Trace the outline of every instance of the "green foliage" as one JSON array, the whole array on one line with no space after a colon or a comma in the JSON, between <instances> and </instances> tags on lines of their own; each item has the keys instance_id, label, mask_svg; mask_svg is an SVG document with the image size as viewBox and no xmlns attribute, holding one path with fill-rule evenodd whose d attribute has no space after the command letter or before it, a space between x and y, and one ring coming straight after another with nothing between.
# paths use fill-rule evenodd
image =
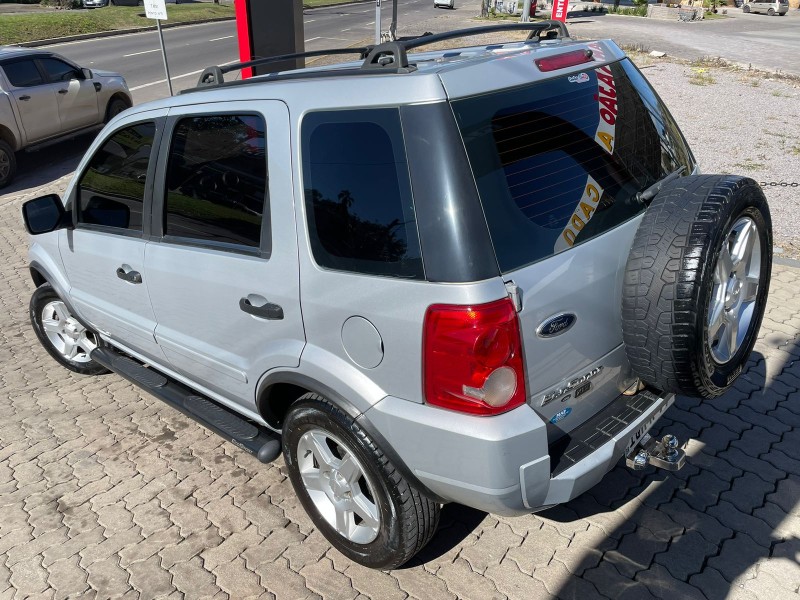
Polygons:
<instances>
[{"instance_id":1,"label":"green foliage","mask_svg":"<svg viewBox=\"0 0 800 600\"><path fill-rule=\"evenodd\" d=\"M608 9L608 13L623 15L645 17L647 14L647 4L642 5L634 7L635 8L625 7L612 7Z\"/></svg>"}]
</instances>

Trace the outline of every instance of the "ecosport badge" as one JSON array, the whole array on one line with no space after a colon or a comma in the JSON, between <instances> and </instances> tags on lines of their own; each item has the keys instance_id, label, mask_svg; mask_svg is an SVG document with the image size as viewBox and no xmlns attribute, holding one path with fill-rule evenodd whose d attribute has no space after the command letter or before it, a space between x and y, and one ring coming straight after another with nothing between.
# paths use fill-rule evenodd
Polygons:
<instances>
[{"instance_id":1,"label":"ecosport badge","mask_svg":"<svg viewBox=\"0 0 800 600\"><path fill-rule=\"evenodd\" d=\"M577 319L576 315L571 313L561 313L548 318L537 327L536 332L537 336L545 338L559 335L565 332L573 326Z\"/></svg>"}]
</instances>

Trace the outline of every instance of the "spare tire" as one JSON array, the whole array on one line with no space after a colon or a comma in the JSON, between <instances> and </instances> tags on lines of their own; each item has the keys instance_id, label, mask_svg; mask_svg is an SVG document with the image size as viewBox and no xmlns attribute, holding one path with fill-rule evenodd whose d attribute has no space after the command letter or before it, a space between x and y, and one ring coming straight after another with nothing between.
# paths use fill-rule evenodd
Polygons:
<instances>
[{"instance_id":1,"label":"spare tire","mask_svg":"<svg viewBox=\"0 0 800 600\"><path fill-rule=\"evenodd\" d=\"M684 177L666 184L650 204L637 231L627 262L624 280L622 311L623 334L627 355L634 372L640 379L662 391L706 398L718 397L729 388L741 372L755 343L765 308L772 264L772 235L770 214L763 191L753 179L729 175L699 175Z\"/></svg>"}]
</instances>

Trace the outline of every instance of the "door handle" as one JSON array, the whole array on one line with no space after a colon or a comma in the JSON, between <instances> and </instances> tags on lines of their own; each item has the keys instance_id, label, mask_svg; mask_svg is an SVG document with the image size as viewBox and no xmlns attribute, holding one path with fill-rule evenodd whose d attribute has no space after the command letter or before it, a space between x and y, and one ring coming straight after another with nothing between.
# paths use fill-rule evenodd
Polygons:
<instances>
[{"instance_id":1,"label":"door handle","mask_svg":"<svg viewBox=\"0 0 800 600\"><path fill-rule=\"evenodd\" d=\"M31 99L31 97L27 95L22 95L24 96L20 96L19 99L21 101L27 101Z\"/></svg>"},{"instance_id":2,"label":"door handle","mask_svg":"<svg viewBox=\"0 0 800 600\"><path fill-rule=\"evenodd\" d=\"M63 95L68 93L68 90L66 89L60 89L62 90L58 90L58 94L59 94Z\"/></svg>"},{"instance_id":3,"label":"door handle","mask_svg":"<svg viewBox=\"0 0 800 600\"><path fill-rule=\"evenodd\" d=\"M142 283L142 277L140 273L136 271L132 270L126 272L121 266L116 271L117 277L123 280L134 284L138 284Z\"/></svg>"},{"instance_id":4,"label":"door handle","mask_svg":"<svg viewBox=\"0 0 800 600\"><path fill-rule=\"evenodd\" d=\"M284 313L282 307L273 303L267 303L261 306L255 306L246 298L241 298L239 302L239 306L242 311L257 317L270 320L282 320L284 317Z\"/></svg>"}]
</instances>

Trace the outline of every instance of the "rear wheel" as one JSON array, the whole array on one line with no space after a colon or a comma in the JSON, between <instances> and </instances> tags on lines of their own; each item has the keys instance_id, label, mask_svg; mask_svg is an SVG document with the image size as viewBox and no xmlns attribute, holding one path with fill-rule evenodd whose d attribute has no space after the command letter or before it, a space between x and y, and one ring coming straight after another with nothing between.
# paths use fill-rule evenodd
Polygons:
<instances>
[{"instance_id":1,"label":"rear wheel","mask_svg":"<svg viewBox=\"0 0 800 600\"><path fill-rule=\"evenodd\" d=\"M764 194L756 182L747 178L725 175L688 176L665 186L649 207L636 234L626 267L622 314L624 339L629 360L636 375L660 390L698 397L716 397L725 392L741 372L755 343L766 304L772 257L772 237L770 215Z\"/></svg>"},{"instance_id":2,"label":"rear wheel","mask_svg":"<svg viewBox=\"0 0 800 600\"><path fill-rule=\"evenodd\" d=\"M768 9L768 13L766 13L770 16L774 16L775 14L775 10L773 8L769 8L771 9Z\"/></svg>"},{"instance_id":3,"label":"rear wheel","mask_svg":"<svg viewBox=\"0 0 800 600\"><path fill-rule=\"evenodd\" d=\"M746 13L750 13L750 9L749 5L744 5L742 9L743 12Z\"/></svg>"},{"instance_id":4,"label":"rear wheel","mask_svg":"<svg viewBox=\"0 0 800 600\"><path fill-rule=\"evenodd\" d=\"M30 300L30 319L39 341L51 356L64 367L74 372L86 375L95 375L109 372L104 367L91 359L91 352L99 345L99 340L95 333L82 325L70 312L66 305L49 284L44 284L35 290Z\"/></svg>"},{"instance_id":5,"label":"rear wheel","mask_svg":"<svg viewBox=\"0 0 800 600\"><path fill-rule=\"evenodd\" d=\"M439 505L423 495L407 482L364 430L350 416L317 394L305 394L290 410L283 427L283 451L290 478L296 493L315 525L334 547L351 560L368 567L386 569L397 567L410 559L427 543L435 532L439 517Z\"/></svg>"},{"instance_id":6,"label":"rear wheel","mask_svg":"<svg viewBox=\"0 0 800 600\"><path fill-rule=\"evenodd\" d=\"M14 151L7 142L0 140L0 188L1 188L9 184L14 178L16 171L16 159Z\"/></svg>"}]
</instances>

